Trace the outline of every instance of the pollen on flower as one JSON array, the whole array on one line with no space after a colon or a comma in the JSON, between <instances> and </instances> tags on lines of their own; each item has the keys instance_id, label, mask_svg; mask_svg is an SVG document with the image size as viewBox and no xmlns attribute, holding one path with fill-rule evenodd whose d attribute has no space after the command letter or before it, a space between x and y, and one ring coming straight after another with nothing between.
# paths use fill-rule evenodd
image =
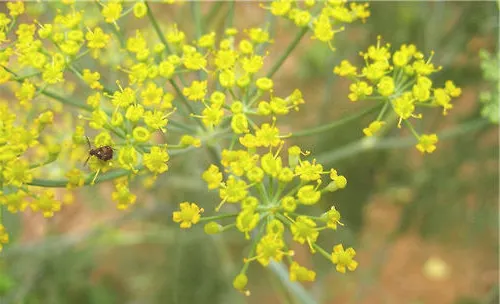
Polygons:
<instances>
[{"instance_id":1,"label":"pollen on flower","mask_svg":"<svg viewBox=\"0 0 500 304\"><path fill-rule=\"evenodd\" d=\"M363 129L363 133L368 137L376 135L385 124L385 122L383 121L372 121L368 127Z\"/></svg>"},{"instance_id":2,"label":"pollen on flower","mask_svg":"<svg viewBox=\"0 0 500 304\"><path fill-rule=\"evenodd\" d=\"M315 280L316 273L312 270L310 270L305 267L301 266L296 262L292 262L290 266L290 280L293 281L297 281L302 282L311 281L311 282Z\"/></svg>"},{"instance_id":3,"label":"pollen on flower","mask_svg":"<svg viewBox=\"0 0 500 304\"><path fill-rule=\"evenodd\" d=\"M187 97L190 100L196 101L200 101L204 99L207 91L207 81L193 81L189 87L185 87L183 90L183 95Z\"/></svg>"},{"instance_id":4,"label":"pollen on flower","mask_svg":"<svg viewBox=\"0 0 500 304\"><path fill-rule=\"evenodd\" d=\"M428 135L421 135L419 138L419 142L416 146L416 147L420 152L425 153L431 153L435 151L436 149L436 143L438 142L438 138L436 134L430 134Z\"/></svg>"},{"instance_id":5,"label":"pollen on flower","mask_svg":"<svg viewBox=\"0 0 500 304\"><path fill-rule=\"evenodd\" d=\"M115 186L115 191L111 193L113 194L111 196L113 200L117 203L117 209L121 210L125 210L129 208L131 204L135 204L137 198L135 194L131 193L127 183L119 182L117 182Z\"/></svg>"},{"instance_id":6,"label":"pollen on flower","mask_svg":"<svg viewBox=\"0 0 500 304\"><path fill-rule=\"evenodd\" d=\"M169 156L166 148L162 148L154 145L149 153L144 154L143 159L144 164L148 170L155 174L160 174L166 172L168 169L167 161L169 160Z\"/></svg>"},{"instance_id":7,"label":"pollen on flower","mask_svg":"<svg viewBox=\"0 0 500 304\"><path fill-rule=\"evenodd\" d=\"M297 195L299 202L305 205L311 205L315 204L320 200L321 196L321 192L317 190L315 186L311 185L307 185L303 186L298 190Z\"/></svg>"},{"instance_id":8,"label":"pollen on flower","mask_svg":"<svg viewBox=\"0 0 500 304\"><path fill-rule=\"evenodd\" d=\"M331 255L332 262L336 265L336 270L341 273L345 273L347 269L353 272L357 268L358 264L353 258L357 254L353 248L349 248L345 251L342 244L339 244L333 247L333 251Z\"/></svg>"},{"instance_id":9,"label":"pollen on flower","mask_svg":"<svg viewBox=\"0 0 500 304\"><path fill-rule=\"evenodd\" d=\"M202 175L203 180L207 183L208 189L215 189L219 188L223 178L222 174L217 166L212 164Z\"/></svg>"},{"instance_id":10,"label":"pollen on flower","mask_svg":"<svg viewBox=\"0 0 500 304\"><path fill-rule=\"evenodd\" d=\"M312 243L316 242L317 237L319 236L319 232L316 228L316 224L313 220L306 216L299 216L296 220L291 226L290 228L293 236L293 240L301 244L305 244L306 240L309 245L312 252L315 250L312 248Z\"/></svg>"},{"instance_id":11,"label":"pollen on flower","mask_svg":"<svg viewBox=\"0 0 500 304\"><path fill-rule=\"evenodd\" d=\"M47 190L43 192L32 201L30 205L31 209L35 212L41 212L44 217L52 217L57 210L58 212L61 208L61 203L55 199L55 192L51 190Z\"/></svg>"},{"instance_id":12,"label":"pollen on flower","mask_svg":"<svg viewBox=\"0 0 500 304\"><path fill-rule=\"evenodd\" d=\"M343 225L340 221L341 216L334 206L332 206L331 209L322 215L322 219L326 222L327 227L336 230L338 225L344 226Z\"/></svg>"},{"instance_id":13,"label":"pollen on flower","mask_svg":"<svg viewBox=\"0 0 500 304\"><path fill-rule=\"evenodd\" d=\"M257 225L259 221L259 214L253 212L255 211L251 209L247 209L239 213L238 217L236 219L236 225L237 229L245 234L245 239L250 239L250 237L249 232L253 230Z\"/></svg>"},{"instance_id":14,"label":"pollen on flower","mask_svg":"<svg viewBox=\"0 0 500 304\"><path fill-rule=\"evenodd\" d=\"M180 211L173 212L173 222L180 223L180 227L185 229L190 228L194 224L198 223L201 217L201 213L204 211L203 208L198 207L195 203L183 202L179 204Z\"/></svg>"},{"instance_id":15,"label":"pollen on flower","mask_svg":"<svg viewBox=\"0 0 500 304\"><path fill-rule=\"evenodd\" d=\"M3 245L7 244L9 241L9 236L5 228L1 223L0 225L0 252L2 251L3 247Z\"/></svg>"}]
</instances>

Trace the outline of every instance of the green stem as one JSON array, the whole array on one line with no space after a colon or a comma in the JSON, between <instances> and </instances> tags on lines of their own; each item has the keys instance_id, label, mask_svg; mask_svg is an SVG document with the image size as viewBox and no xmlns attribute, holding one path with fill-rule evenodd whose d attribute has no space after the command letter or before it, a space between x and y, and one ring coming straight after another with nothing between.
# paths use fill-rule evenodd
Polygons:
<instances>
[{"instance_id":1,"label":"green stem","mask_svg":"<svg viewBox=\"0 0 500 304\"><path fill-rule=\"evenodd\" d=\"M226 218L235 217L239 215L239 213L236 213L232 214L223 214L214 216L206 217L201 217L199 222L208 221L217 220Z\"/></svg>"},{"instance_id":2,"label":"green stem","mask_svg":"<svg viewBox=\"0 0 500 304\"><path fill-rule=\"evenodd\" d=\"M406 119L405 118L404 122L406 125L410 130L417 140L420 138L420 137L416 131L411 123Z\"/></svg>"},{"instance_id":3,"label":"green stem","mask_svg":"<svg viewBox=\"0 0 500 304\"><path fill-rule=\"evenodd\" d=\"M169 53L171 53L168 43L159 26L151 10L148 2L145 2L145 4L147 8L147 14L150 21L151 22L156 33L161 42L165 45L165 50Z\"/></svg>"},{"instance_id":4,"label":"green stem","mask_svg":"<svg viewBox=\"0 0 500 304\"><path fill-rule=\"evenodd\" d=\"M218 1L213 3L209 12L203 19L203 24L208 25L210 25L217 14L220 10L221 7L224 2L222 1Z\"/></svg>"},{"instance_id":5,"label":"green stem","mask_svg":"<svg viewBox=\"0 0 500 304\"><path fill-rule=\"evenodd\" d=\"M183 102L189 112L194 114L196 113L190 102L183 94L176 82L172 79L169 80L170 84L174 87L174 89ZM203 130L205 130L205 126L203 124L199 119L195 119L196 122L201 126Z\"/></svg>"},{"instance_id":6,"label":"green stem","mask_svg":"<svg viewBox=\"0 0 500 304\"><path fill-rule=\"evenodd\" d=\"M225 28L229 28L233 27L234 13L234 9L235 3L234 1L230 1L229 4L229 10L227 14L227 18L225 22Z\"/></svg>"},{"instance_id":7,"label":"green stem","mask_svg":"<svg viewBox=\"0 0 500 304\"><path fill-rule=\"evenodd\" d=\"M70 63L68 66L71 71L87 86L88 86L83 76L82 71L79 70ZM108 88L103 86L103 87L102 91L107 94L112 96L113 92L112 90Z\"/></svg>"},{"instance_id":8,"label":"green stem","mask_svg":"<svg viewBox=\"0 0 500 304\"><path fill-rule=\"evenodd\" d=\"M258 242L262 237L264 233L266 225L262 223L262 219L261 218L261 223L258 232L253 234L252 238L253 238L250 250L247 256L249 260L250 259L253 258L254 253L255 255L256 247ZM245 262L242 268L241 273L246 273L247 270L250 264L250 262Z\"/></svg>"},{"instance_id":9,"label":"green stem","mask_svg":"<svg viewBox=\"0 0 500 304\"><path fill-rule=\"evenodd\" d=\"M25 79L40 75L43 73L40 72L35 72L33 73L17 77L16 78L15 80L18 82L20 82L24 80Z\"/></svg>"},{"instance_id":10,"label":"green stem","mask_svg":"<svg viewBox=\"0 0 500 304\"><path fill-rule=\"evenodd\" d=\"M365 109L365 110L343 118L339 120L334 121L331 123L308 129L297 132L292 133L291 137L296 137L307 136L324 132L329 131L333 129L349 122L357 119L371 112L380 107L380 103L370 108Z\"/></svg>"},{"instance_id":11,"label":"green stem","mask_svg":"<svg viewBox=\"0 0 500 304\"><path fill-rule=\"evenodd\" d=\"M325 250L321 247L315 243L313 243L313 248L315 249L322 255L330 261L331 261L331 255Z\"/></svg>"},{"instance_id":12,"label":"green stem","mask_svg":"<svg viewBox=\"0 0 500 304\"><path fill-rule=\"evenodd\" d=\"M66 179L56 180L34 179L27 185L33 186L51 188L62 188L66 187L69 181ZM106 181L115 179L124 176L128 175L132 172L128 170L118 170L100 175L95 182L100 183ZM93 179L94 173L85 180L84 185L90 185ZM143 166L141 165L136 168L138 170L142 170Z\"/></svg>"},{"instance_id":13,"label":"green stem","mask_svg":"<svg viewBox=\"0 0 500 304\"><path fill-rule=\"evenodd\" d=\"M383 116L387 110L389 106L389 105L391 102L390 100L386 100L384 105L382 109L378 115L376 121L380 121L380 120Z\"/></svg>"},{"instance_id":14,"label":"green stem","mask_svg":"<svg viewBox=\"0 0 500 304\"><path fill-rule=\"evenodd\" d=\"M307 27L303 27L300 32L298 32L291 44L288 45L287 49L283 52L281 56L275 63L272 67L267 74L267 77L270 78L277 72L284 62L295 48L306 33L307 33L308 29Z\"/></svg>"},{"instance_id":15,"label":"green stem","mask_svg":"<svg viewBox=\"0 0 500 304\"><path fill-rule=\"evenodd\" d=\"M195 36L197 40L202 36L202 23L203 21L201 17L200 5L200 1L195 1L191 2L191 10L192 16L194 20L195 26Z\"/></svg>"},{"instance_id":16,"label":"green stem","mask_svg":"<svg viewBox=\"0 0 500 304\"><path fill-rule=\"evenodd\" d=\"M342 159L350 157L366 151L403 148L409 147L415 145L415 139L413 135L402 138L400 137L385 138L383 139L371 137L365 137L359 140L352 142L337 150L333 153L329 152L317 156L317 161L325 165L334 163ZM490 123L484 119L477 119L440 132L437 135L440 141L453 138L483 128Z\"/></svg>"},{"instance_id":17,"label":"green stem","mask_svg":"<svg viewBox=\"0 0 500 304\"><path fill-rule=\"evenodd\" d=\"M304 286L297 282L292 282L289 278L289 273L286 267L281 263L276 262L272 260L268 267L281 281L285 287L292 296L297 299L297 303L308 304L314 304L319 302L304 288Z\"/></svg>"},{"instance_id":18,"label":"green stem","mask_svg":"<svg viewBox=\"0 0 500 304\"><path fill-rule=\"evenodd\" d=\"M92 107L84 103L82 103L70 100L64 97L52 92L48 91L45 89L38 90L40 89L35 84L35 89L40 91L38 91L38 92L44 95L60 102L64 104L70 105L84 110L89 112L92 111ZM15 76L14 80L19 83L22 83L22 79L19 79L16 73L4 66L3 67L4 69L10 73Z\"/></svg>"},{"instance_id":19,"label":"green stem","mask_svg":"<svg viewBox=\"0 0 500 304\"><path fill-rule=\"evenodd\" d=\"M117 37L121 48L124 49L126 48L126 43L124 38L122 34L117 28L117 24L112 24L106 23L108 27L114 34ZM97 5L99 12L101 12L101 8L102 4L97 1L95 1L96 6Z\"/></svg>"}]
</instances>

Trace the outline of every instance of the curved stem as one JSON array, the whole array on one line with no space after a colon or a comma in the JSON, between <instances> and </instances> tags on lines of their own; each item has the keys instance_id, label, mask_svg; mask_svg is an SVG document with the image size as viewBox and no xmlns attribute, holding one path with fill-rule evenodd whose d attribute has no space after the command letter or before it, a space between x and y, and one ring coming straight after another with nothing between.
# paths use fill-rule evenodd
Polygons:
<instances>
[{"instance_id":1,"label":"curved stem","mask_svg":"<svg viewBox=\"0 0 500 304\"><path fill-rule=\"evenodd\" d=\"M195 26L195 35L196 39L199 39L202 35L202 27L203 27L202 23L203 21L201 15L200 6L200 2L198 1L195 1L191 2L191 10L192 16L194 20Z\"/></svg>"},{"instance_id":2,"label":"curved stem","mask_svg":"<svg viewBox=\"0 0 500 304\"><path fill-rule=\"evenodd\" d=\"M349 122L357 119L371 112L380 107L380 104L377 105L360 112L354 114L332 122L328 124L315 127L292 133L291 137L298 137L312 135L332 130L333 129Z\"/></svg>"},{"instance_id":3,"label":"curved stem","mask_svg":"<svg viewBox=\"0 0 500 304\"><path fill-rule=\"evenodd\" d=\"M55 93L50 91L48 91L44 88L39 90L38 86L34 85L37 92L60 102L64 104L70 105L84 110L89 112L92 111L92 107L84 103L73 101ZM2 66L4 69L15 77L14 80L19 83L23 83L23 78L18 78L18 75L14 72L8 68L4 66Z\"/></svg>"},{"instance_id":4,"label":"curved stem","mask_svg":"<svg viewBox=\"0 0 500 304\"><path fill-rule=\"evenodd\" d=\"M303 27L297 34L292 42L288 46L281 56L275 63L271 68L267 74L268 79L269 78L273 78L272 77L282 65L283 63L288 57L298 44L303 37L307 32L308 31L308 27Z\"/></svg>"},{"instance_id":5,"label":"curved stem","mask_svg":"<svg viewBox=\"0 0 500 304\"><path fill-rule=\"evenodd\" d=\"M30 186L42 187L51 188L62 188L66 187L68 183L67 179L56 180L34 179L29 183L26 183ZM103 174L99 176L95 183L100 183L106 181L115 179L120 177L125 176L132 172L128 170L117 170L107 173ZM84 185L86 186L91 184L94 176L93 174L85 179ZM135 169L140 170L144 169L143 165L140 165Z\"/></svg>"},{"instance_id":6,"label":"curved stem","mask_svg":"<svg viewBox=\"0 0 500 304\"><path fill-rule=\"evenodd\" d=\"M317 161L325 165L333 163L342 159L350 157L365 151L404 148L412 146L416 144L415 137L413 136L402 137L381 138L371 137L365 137L350 143L332 153L328 152L317 156ZM479 129L488 125L488 121L484 119L477 119L437 133L437 135L440 141L459 136Z\"/></svg>"},{"instance_id":7,"label":"curved stem","mask_svg":"<svg viewBox=\"0 0 500 304\"><path fill-rule=\"evenodd\" d=\"M151 22L156 33L161 42L164 44L165 48L165 50L169 53L171 53L168 43L159 26L152 12L148 2L146 0L145 4L147 8L147 14L150 21Z\"/></svg>"}]
</instances>

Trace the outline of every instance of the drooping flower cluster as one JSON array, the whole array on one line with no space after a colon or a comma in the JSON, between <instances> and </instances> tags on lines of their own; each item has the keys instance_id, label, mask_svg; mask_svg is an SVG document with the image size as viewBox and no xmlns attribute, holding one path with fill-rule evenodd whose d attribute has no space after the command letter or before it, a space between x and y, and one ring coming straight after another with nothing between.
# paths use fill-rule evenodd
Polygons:
<instances>
[{"instance_id":1,"label":"drooping flower cluster","mask_svg":"<svg viewBox=\"0 0 500 304\"><path fill-rule=\"evenodd\" d=\"M387 110L391 109L398 118L398 128L404 122L418 141L416 148L423 153L431 153L435 150L438 139L436 134L425 134L419 135L410 122L411 117L421 119L423 115L418 112L418 107L442 107L444 116L453 107L451 100L461 95L461 90L450 80L446 81L445 86L441 88L435 87L430 77L434 73L439 71L442 67L435 67L431 61L433 53L426 59L423 53L418 50L414 44L403 45L397 50L391 53L389 44L381 45L381 37L378 37L377 44L369 47L367 52L360 53L366 64L358 72L358 68L347 60L343 60L333 71L336 74L354 81L350 86L349 99L354 102L364 99L380 102L384 105L377 118L363 131L366 136L372 136L378 133L386 123L385 119L390 120Z\"/></svg>"}]
</instances>

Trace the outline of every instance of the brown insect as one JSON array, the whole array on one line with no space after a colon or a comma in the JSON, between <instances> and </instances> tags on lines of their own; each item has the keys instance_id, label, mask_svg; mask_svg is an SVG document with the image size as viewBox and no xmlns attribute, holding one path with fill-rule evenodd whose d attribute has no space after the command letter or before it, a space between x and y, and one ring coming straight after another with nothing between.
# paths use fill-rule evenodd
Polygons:
<instances>
[{"instance_id":1,"label":"brown insect","mask_svg":"<svg viewBox=\"0 0 500 304\"><path fill-rule=\"evenodd\" d=\"M92 149L89 138L87 137L86 137L89 148L89 155L86 161L85 162L84 166L86 165L91 156L96 156L99 160L104 161L108 161L113 158L113 148L109 146L103 146Z\"/></svg>"}]
</instances>

